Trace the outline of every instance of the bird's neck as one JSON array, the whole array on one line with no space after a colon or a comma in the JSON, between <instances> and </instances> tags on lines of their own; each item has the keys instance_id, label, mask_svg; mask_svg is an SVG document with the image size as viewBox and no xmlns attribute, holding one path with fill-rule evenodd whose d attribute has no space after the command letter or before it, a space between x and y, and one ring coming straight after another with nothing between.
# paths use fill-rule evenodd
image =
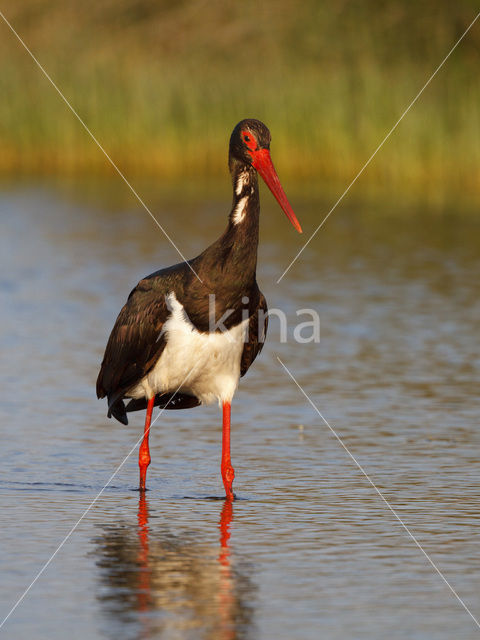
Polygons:
<instances>
[{"instance_id":1,"label":"bird's neck","mask_svg":"<svg viewBox=\"0 0 480 640\"><path fill-rule=\"evenodd\" d=\"M202 271L201 276L206 289L210 292L215 292L218 298L225 298L233 308L247 294L256 287L256 272L259 226L259 198L257 174L253 168L240 164L235 164L231 169L233 184L233 202L226 229L222 236L197 258L199 267ZM198 286L194 280L193 286Z\"/></svg>"},{"instance_id":2,"label":"bird's neck","mask_svg":"<svg viewBox=\"0 0 480 640\"><path fill-rule=\"evenodd\" d=\"M235 165L232 171L233 193L233 199L232 208L229 217L229 229L238 234L243 235L247 232L251 233L255 233L258 240L259 201L259 197L257 173L253 167L242 165Z\"/></svg>"},{"instance_id":3,"label":"bird's neck","mask_svg":"<svg viewBox=\"0 0 480 640\"><path fill-rule=\"evenodd\" d=\"M228 226L221 240L224 247L230 247L231 257L237 268L254 277L256 268L259 231L259 218L260 208L257 172L253 167L237 164L231 167L233 187L233 200L228 222Z\"/></svg>"}]
</instances>

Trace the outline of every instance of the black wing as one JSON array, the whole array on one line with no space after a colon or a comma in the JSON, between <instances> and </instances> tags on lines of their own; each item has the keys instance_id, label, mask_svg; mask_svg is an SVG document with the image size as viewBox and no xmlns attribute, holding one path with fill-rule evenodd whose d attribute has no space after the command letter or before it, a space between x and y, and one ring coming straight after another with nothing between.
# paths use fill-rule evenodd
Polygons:
<instances>
[{"instance_id":1,"label":"black wing","mask_svg":"<svg viewBox=\"0 0 480 640\"><path fill-rule=\"evenodd\" d=\"M200 405L200 401L195 396L185 393L176 392L172 393L167 392L165 393L160 393L155 396L154 406L158 406L160 409L167 410L173 410L193 408ZM147 398L141 398L139 399L132 399L126 406L126 412L129 412L147 409Z\"/></svg>"},{"instance_id":2,"label":"black wing","mask_svg":"<svg viewBox=\"0 0 480 640\"><path fill-rule=\"evenodd\" d=\"M128 424L123 399L126 392L143 378L155 365L165 346L165 339L162 333L163 325L169 314L165 297L169 290L165 285L170 284L161 278L147 277L139 282L137 286L130 294L127 302L120 312L110 335L98 377L96 389L98 398L108 397L108 416L112 415L125 424Z\"/></svg>"},{"instance_id":3,"label":"black wing","mask_svg":"<svg viewBox=\"0 0 480 640\"><path fill-rule=\"evenodd\" d=\"M250 316L248 331L248 337L243 350L241 361L241 375L243 377L263 347L266 335L268 324L268 310L266 300L263 294L259 292L260 296L258 305L255 313Z\"/></svg>"}]
</instances>

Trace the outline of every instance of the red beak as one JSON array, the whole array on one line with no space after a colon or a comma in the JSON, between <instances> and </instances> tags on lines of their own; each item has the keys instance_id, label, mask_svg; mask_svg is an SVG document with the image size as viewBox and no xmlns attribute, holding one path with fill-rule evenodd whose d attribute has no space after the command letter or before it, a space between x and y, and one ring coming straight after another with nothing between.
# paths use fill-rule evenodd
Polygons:
<instances>
[{"instance_id":1,"label":"red beak","mask_svg":"<svg viewBox=\"0 0 480 640\"><path fill-rule=\"evenodd\" d=\"M285 213L298 232L302 234L302 229L297 219L289 202L281 185L271 159L269 149L257 149L259 150L249 152L252 156L252 166L258 171Z\"/></svg>"}]
</instances>

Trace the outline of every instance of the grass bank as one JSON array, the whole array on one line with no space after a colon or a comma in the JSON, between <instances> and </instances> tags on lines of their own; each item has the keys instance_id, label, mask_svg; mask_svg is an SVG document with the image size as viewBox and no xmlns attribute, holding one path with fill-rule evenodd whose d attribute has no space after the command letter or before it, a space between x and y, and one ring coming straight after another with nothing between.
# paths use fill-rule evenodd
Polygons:
<instances>
[{"instance_id":1,"label":"grass bank","mask_svg":"<svg viewBox=\"0 0 480 640\"><path fill-rule=\"evenodd\" d=\"M262 118L272 130L275 159L279 172L291 179L349 182L377 146L478 11L473 1L404 3L399 0L319 3L309 0L301 4L288 0L260 3L247 0L242 3L193 0L175 3L140 0L109 0L96 4L38 0L5 1L1 8L66 95L68 99L122 169L134 173L177 177L181 175L213 175L224 171L228 138L232 126L244 116ZM400 125L362 177L362 184L416 192L458 192L475 194L480 191L480 77L479 72L480 20ZM6 173L111 172L106 160L4 24L0 24L0 171Z\"/></svg>"}]
</instances>

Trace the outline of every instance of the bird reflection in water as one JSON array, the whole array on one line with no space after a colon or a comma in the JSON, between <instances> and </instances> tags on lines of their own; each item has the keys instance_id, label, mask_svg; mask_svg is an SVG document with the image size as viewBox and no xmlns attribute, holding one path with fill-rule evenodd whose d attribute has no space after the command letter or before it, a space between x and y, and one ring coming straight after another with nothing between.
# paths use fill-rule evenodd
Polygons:
<instances>
[{"instance_id":1,"label":"bird reflection in water","mask_svg":"<svg viewBox=\"0 0 480 640\"><path fill-rule=\"evenodd\" d=\"M225 500L219 520L220 547L200 542L194 531L188 531L180 535L163 531L159 535L149 523L149 507L145 494L141 493L139 499L137 531L127 524L105 527L104 533L97 541L96 553L100 570L100 588L98 598L108 622L108 632L115 638L183 638L231 640L251 637L253 631L253 606L256 588L247 574L246 566L237 567L230 547L231 525L233 518L233 503Z\"/></svg>"}]
</instances>

